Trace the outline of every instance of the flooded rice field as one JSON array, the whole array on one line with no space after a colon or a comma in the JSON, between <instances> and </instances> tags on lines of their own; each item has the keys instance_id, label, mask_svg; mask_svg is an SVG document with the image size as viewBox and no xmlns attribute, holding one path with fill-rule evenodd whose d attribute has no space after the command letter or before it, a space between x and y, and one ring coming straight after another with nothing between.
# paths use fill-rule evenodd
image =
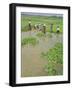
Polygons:
<instances>
[{"instance_id":1,"label":"flooded rice field","mask_svg":"<svg viewBox=\"0 0 72 90\"><path fill-rule=\"evenodd\" d=\"M22 45L21 50L21 77L27 77L42 76L48 76L48 73L46 72L44 68L47 63L48 63L47 60L45 60L41 57L41 53L44 52L46 52L51 48L57 43L60 42L58 43L62 43L63 42L63 38L62 34L51 33L47 32L45 36L39 37L35 34L39 33L34 31L29 32L31 31L27 32L23 32L21 33L21 37L22 39L27 37L32 36L36 38L38 40L38 44L34 45L35 46L31 45L27 44L29 45Z\"/></svg>"}]
</instances>

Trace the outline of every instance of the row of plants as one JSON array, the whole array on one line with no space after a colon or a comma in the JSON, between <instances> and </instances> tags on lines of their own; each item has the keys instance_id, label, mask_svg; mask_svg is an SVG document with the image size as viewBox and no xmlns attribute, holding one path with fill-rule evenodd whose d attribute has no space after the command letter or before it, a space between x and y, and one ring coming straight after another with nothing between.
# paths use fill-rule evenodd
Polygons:
<instances>
[{"instance_id":1,"label":"row of plants","mask_svg":"<svg viewBox=\"0 0 72 90\"><path fill-rule=\"evenodd\" d=\"M32 36L28 36L28 37L23 38L21 42L22 46L25 45L29 45L27 44L32 45L33 45L33 46L39 43L39 41L36 37ZM45 38L46 37L47 39L47 36L50 38L53 36L51 35L53 34L49 33L47 35L43 33L44 32L39 32L35 35L39 38L43 38L41 37Z\"/></svg>"},{"instance_id":2,"label":"row of plants","mask_svg":"<svg viewBox=\"0 0 72 90\"><path fill-rule=\"evenodd\" d=\"M43 52L41 54L42 58L46 59L48 62L46 66L44 67L45 71L49 74L47 75L62 75L63 73L63 47L62 43L58 43L52 48L48 50L50 51L45 52L47 53Z\"/></svg>"},{"instance_id":3,"label":"row of plants","mask_svg":"<svg viewBox=\"0 0 72 90\"><path fill-rule=\"evenodd\" d=\"M40 38L42 37L46 37L51 38L52 37L52 33L51 33L48 32L44 34L43 32L39 32L35 35Z\"/></svg>"}]
</instances>

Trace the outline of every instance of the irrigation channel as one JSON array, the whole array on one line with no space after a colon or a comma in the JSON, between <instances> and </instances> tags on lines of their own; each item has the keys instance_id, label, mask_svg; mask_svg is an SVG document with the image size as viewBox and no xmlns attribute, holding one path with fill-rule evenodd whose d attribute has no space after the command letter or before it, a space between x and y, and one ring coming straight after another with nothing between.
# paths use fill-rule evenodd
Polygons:
<instances>
[{"instance_id":1,"label":"irrigation channel","mask_svg":"<svg viewBox=\"0 0 72 90\"><path fill-rule=\"evenodd\" d=\"M44 52L46 52L51 48L57 43L59 43L57 42L63 43L63 37L61 33L59 34L46 32L46 35L42 37L39 37L35 34L39 33L35 31L29 31L27 32L22 32L21 35L21 39L31 36L35 37L38 41L38 44L34 45L36 46L28 45L23 45L21 48L21 77L27 77L42 76L48 76L48 74L45 70L44 68L47 63L48 63L46 59L45 61L41 56L41 53Z\"/></svg>"}]
</instances>

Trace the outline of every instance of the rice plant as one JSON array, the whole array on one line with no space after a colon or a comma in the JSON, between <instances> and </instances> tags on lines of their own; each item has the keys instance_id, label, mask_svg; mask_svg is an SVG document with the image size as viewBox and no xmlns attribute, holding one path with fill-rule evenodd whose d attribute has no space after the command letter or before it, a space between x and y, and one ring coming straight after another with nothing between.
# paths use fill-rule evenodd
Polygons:
<instances>
[{"instance_id":1,"label":"rice plant","mask_svg":"<svg viewBox=\"0 0 72 90\"><path fill-rule=\"evenodd\" d=\"M63 47L62 43L57 43L53 48L49 49L49 51L45 53L43 51L41 54L42 58L46 59L48 62L46 66L45 67L45 71L48 72L48 75L62 75L63 73Z\"/></svg>"},{"instance_id":2,"label":"rice plant","mask_svg":"<svg viewBox=\"0 0 72 90\"><path fill-rule=\"evenodd\" d=\"M22 44L21 42L22 46L25 45L29 45L27 44L35 46L38 42L38 41L35 37L29 36L31 37L27 37L23 39L22 40Z\"/></svg>"}]
</instances>

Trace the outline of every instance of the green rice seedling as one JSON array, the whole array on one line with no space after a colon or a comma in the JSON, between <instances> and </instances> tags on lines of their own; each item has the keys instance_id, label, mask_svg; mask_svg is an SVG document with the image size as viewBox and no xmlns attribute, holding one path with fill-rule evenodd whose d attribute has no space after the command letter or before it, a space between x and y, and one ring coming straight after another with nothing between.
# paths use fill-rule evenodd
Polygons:
<instances>
[{"instance_id":1,"label":"green rice seedling","mask_svg":"<svg viewBox=\"0 0 72 90\"><path fill-rule=\"evenodd\" d=\"M39 38L44 37L44 33L43 32L39 32L35 35L39 37Z\"/></svg>"},{"instance_id":2,"label":"green rice seedling","mask_svg":"<svg viewBox=\"0 0 72 90\"><path fill-rule=\"evenodd\" d=\"M46 59L48 62L46 66L45 67L46 72L48 72L48 75L62 75L63 73L63 67L62 69L63 65L63 47L62 43L57 43L53 48L49 49L49 51L45 53L42 52L42 54L41 52L42 58Z\"/></svg>"},{"instance_id":3,"label":"green rice seedling","mask_svg":"<svg viewBox=\"0 0 72 90\"><path fill-rule=\"evenodd\" d=\"M50 38L52 38L52 33L47 32L49 33L46 35Z\"/></svg>"},{"instance_id":4,"label":"green rice seedling","mask_svg":"<svg viewBox=\"0 0 72 90\"><path fill-rule=\"evenodd\" d=\"M34 37L30 36L32 37L27 37L23 39L22 38L22 43L20 44L25 45L29 45L27 44L35 46L38 42L38 40Z\"/></svg>"}]
</instances>

